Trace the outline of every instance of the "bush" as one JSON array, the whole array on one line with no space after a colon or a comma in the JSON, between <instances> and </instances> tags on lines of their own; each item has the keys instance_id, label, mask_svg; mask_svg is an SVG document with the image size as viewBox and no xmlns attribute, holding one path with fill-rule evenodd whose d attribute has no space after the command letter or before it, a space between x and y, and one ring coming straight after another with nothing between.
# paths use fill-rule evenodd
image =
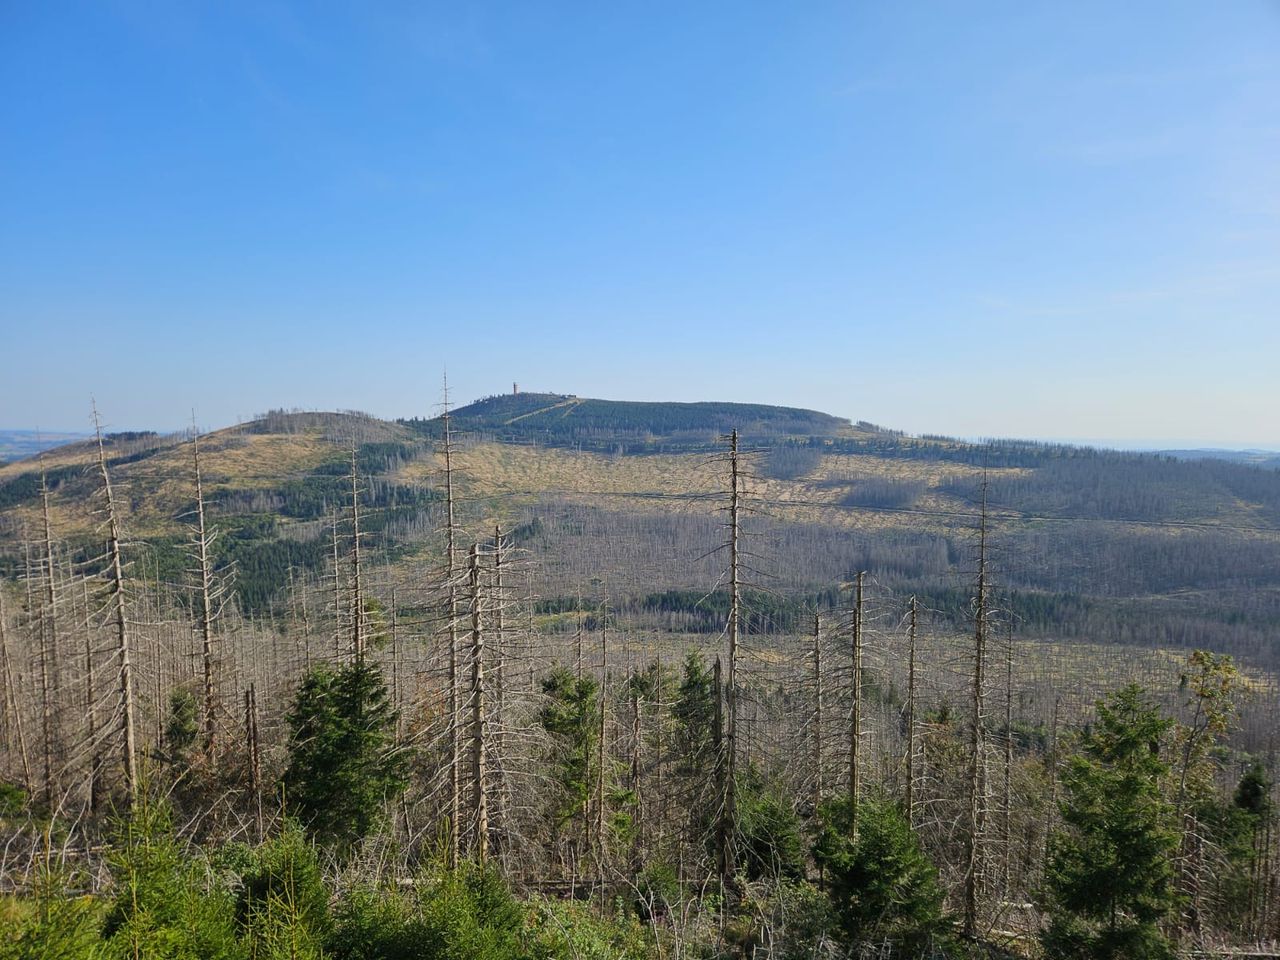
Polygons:
<instances>
[{"instance_id":1,"label":"bush","mask_svg":"<svg viewBox=\"0 0 1280 960\"><path fill-rule=\"evenodd\" d=\"M336 924L327 945L333 960L640 960L648 955L644 929L634 921L613 922L595 916L587 905L546 900L526 905L515 898L497 872L465 862L454 872L435 866L416 881L414 892L374 885L354 890L335 911Z\"/></svg>"},{"instance_id":2,"label":"bush","mask_svg":"<svg viewBox=\"0 0 1280 960\"><path fill-rule=\"evenodd\" d=\"M1174 950L1159 928L1177 905L1172 862L1178 846L1173 806L1163 795L1162 782L1170 770L1160 751L1172 722L1147 701L1139 686L1130 685L1097 706L1097 723L1085 733L1081 752L1072 758L1063 780L1066 795L1061 806L1064 828L1052 837L1045 879L1050 925L1044 936L1045 951L1053 957L1143 960L1172 957Z\"/></svg>"},{"instance_id":3,"label":"bush","mask_svg":"<svg viewBox=\"0 0 1280 960\"><path fill-rule=\"evenodd\" d=\"M398 891L381 889L371 886L352 890L335 910L334 929L327 946L335 960L410 960L422 956L414 937L412 905Z\"/></svg>"},{"instance_id":4,"label":"bush","mask_svg":"<svg viewBox=\"0 0 1280 960\"><path fill-rule=\"evenodd\" d=\"M419 956L424 960L437 957L459 960L514 960L522 956L520 934L523 919L520 905L512 896L501 878L492 870L466 864L455 871L441 872L429 883L420 888L419 915L413 925L423 948Z\"/></svg>"},{"instance_id":5,"label":"bush","mask_svg":"<svg viewBox=\"0 0 1280 960\"><path fill-rule=\"evenodd\" d=\"M0 960L79 960L93 956L98 939L101 909L91 898L75 895L71 875L56 868L49 869L39 868L31 898L25 901L16 899L0 901L0 929L5 932L0 938Z\"/></svg>"},{"instance_id":6,"label":"bush","mask_svg":"<svg viewBox=\"0 0 1280 960\"><path fill-rule=\"evenodd\" d=\"M258 960L281 957L297 960L322 957L321 946L332 928L328 907L329 895L323 881L315 850L296 823L289 822L282 833L253 850L243 850L239 869L241 884L235 907L235 915L240 932L251 948L251 955Z\"/></svg>"},{"instance_id":7,"label":"bush","mask_svg":"<svg viewBox=\"0 0 1280 960\"><path fill-rule=\"evenodd\" d=\"M657 917L666 916L681 900L683 893L677 870L671 864L659 861L647 864L636 878L636 890L635 909L638 916L647 922Z\"/></svg>"},{"instance_id":8,"label":"bush","mask_svg":"<svg viewBox=\"0 0 1280 960\"><path fill-rule=\"evenodd\" d=\"M937 871L924 855L917 837L897 807L887 800L863 799L857 804L857 831L852 831L852 805L847 799L824 805L814 856L825 871L828 893L835 917L850 944L888 944L914 957L947 940L947 925L943 915L943 893L937 878Z\"/></svg>"},{"instance_id":9,"label":"bush","mask_svg":"<svg viewBox=\"0 0 1280 960\"><path fill-rule=\"evenodd\" d=\"M527 951L523 956L536 960L644 960L652 954L645 929L635 920L620 919L612 920L598 916L586 904L562 901L544 901L537 904L537 912L533 915Z\"/></svg>"},{"instance_id":10,"label":"bush","mask_svg":"<svg viewBox=\"0 0 1280 960\"><path fill-rule=\"evenodd\" d=\"M346 666L335 672L321 665L306 675L297 693L294 705L288 716L290 762L283 778L286 802L312 836L343 849L368 834L380 816L385 802L406 787L406 757L394 747L396 715L378 667L366 661Z\"/></svg>"},{"instance_id":11,"label":"bush","mask_svg":"<svg viewBox=\"0 0 1280 960\"><path fill-rule=\"evenodd\" d=\"M812 960L817 957L845 956L831 939L835 924L829 900L815 887L806 881L783 880L750 888L736 918L726 918L725 937L738 955L747 957L766 955L777 960Z\"/></svg>"},{"instance_id":12,"label":"bush","mask_svg":"<svg viewBox=\"0 0 1280 960\"><path fill-rule=\"evenodd\" d=\"M738 832L739 854L748 879L753 880L784 878L795 879L802 877L805 869L805 854L800 821L788 799L782 796L775 787L766 786L757 769L753 765L738 779Z\"/></svg>"},{"instance_id":13,"label":"bush","mask_svg":"<svg viewBox=\"0 0 1280 960\"><path fill-rule=\"evenodd\" d=\"M105 949L88 955L127 958L145 957L160 960L231 960L243 956L236 936L232 896L225 886L218 882L204 860L181 848L172 833L167 805L144 799L132 817L124 822L110 858L116 894L107 911L99 934Z\"/></svg>"}]
</instances>

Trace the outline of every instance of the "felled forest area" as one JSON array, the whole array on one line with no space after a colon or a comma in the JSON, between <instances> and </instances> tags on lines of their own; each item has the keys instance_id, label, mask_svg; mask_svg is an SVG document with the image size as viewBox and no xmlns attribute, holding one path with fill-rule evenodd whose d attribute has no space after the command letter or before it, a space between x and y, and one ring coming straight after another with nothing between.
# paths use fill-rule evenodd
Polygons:
<instances>
[{"instance_id":1,"label":"felled forest area","mask_svg":"<svg viewBox=\"0 0 1280 960\"><path fill-rule=\"evenodd\" d=\"M254 492L211 491L198 434L180 438L161 494L174 508L148 531L130 530L148 493L119 484L130 438L95 439L85 463L1 489L25 509L4 546L0 600L0 958L476 958L1220 957L1280 941L1280 837L1275 780L1280 711L1273 635L1248 607L1249 584L1223 579L1242 605L1232 654L1141 632L1142 606L1104 607L1045 587L1028 568L1052 566L1059 537L1080 566L1089 526L1008 535L991 498L1022 498L1047 511L1033 480L976 475L952 542L925 530L847 541L844 527L790 521L767 485L815 469L810 453L747 451L731 429L677 499L627 513L578 489L502 505L456 473L466 447L447 415L415 425L433 456L415 462L378 436L347 436L343 463ZM926 490L833 477L849 506L909 510ZM1158 568L1130 569L1122 540L1106 543L1107 565L1080 574L1119 596ZM259 548L253 514L292 514L307 531ZM410 488L393 481L410 466L432 469L430 483ZM310 430L301 418L280 415L262 431ZM678 562L695 572L689 583L663 582L664 569ZM1191 528L1174 560L1201 563ZM1091 640L1055 641L1056 623Z\"/></svg>"}]
</instances>

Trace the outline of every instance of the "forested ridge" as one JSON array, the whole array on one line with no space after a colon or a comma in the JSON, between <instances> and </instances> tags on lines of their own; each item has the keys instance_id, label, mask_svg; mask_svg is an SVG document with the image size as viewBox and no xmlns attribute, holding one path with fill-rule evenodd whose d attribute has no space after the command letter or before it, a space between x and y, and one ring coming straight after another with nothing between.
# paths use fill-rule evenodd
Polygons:
<instances>
[{"instance_id":1,"label":"forested ridge","mask_svg":"<svg viewBox=\"0 0 1280 960\"><path fill-rule=\"evenodd\" d=\"M1260 467L1034 444L915 438L809 411L736 404L621 404L546 393L493 398L440 417L389 423L359 414L273 414L213 435L106 434L0 468L1 900L2 957L1056 957L1218 955L1280 939L1280 865L1274 790L1280 651L1280 473Z\"/></svg>"}]
</instances>

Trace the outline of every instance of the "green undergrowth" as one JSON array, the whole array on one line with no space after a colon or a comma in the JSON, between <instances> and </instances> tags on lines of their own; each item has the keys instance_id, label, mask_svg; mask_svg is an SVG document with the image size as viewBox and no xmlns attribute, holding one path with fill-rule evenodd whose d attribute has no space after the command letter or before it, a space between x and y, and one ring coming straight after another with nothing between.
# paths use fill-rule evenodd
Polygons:
<instances>
[{"instance_id":1,"label":"green undergrowth","mask_svg":"<svg viewBox=\"0 0 1280 960\"><path fill-rule=\"evenodd\" d=\"M25 895L0 899L0 960L285 960L607 960L639 960L652 955L652 937L638 918L625 912L602 916L583 903L518 898L495 871L466 862L452 871L432 861L411 877L334 882L327 877L318 850L294 824L259 845L231 844L206 851L189 846L174 835L165 806L157 803L121 825L108 855L111 882L100 894L83 893L87 879L72 868L40 867Z\"/></svg>"}]
</instances>

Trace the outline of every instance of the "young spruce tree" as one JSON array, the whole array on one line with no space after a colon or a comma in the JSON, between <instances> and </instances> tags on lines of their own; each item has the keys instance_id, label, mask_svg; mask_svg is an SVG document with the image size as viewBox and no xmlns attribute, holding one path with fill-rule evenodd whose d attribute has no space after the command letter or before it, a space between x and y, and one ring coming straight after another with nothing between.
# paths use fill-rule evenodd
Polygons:
<instances>
[{"instance_id":1,"label":"young spruce tree","mask_svg":"<svg viewBox=\"0 0 1280 960\"><path fill-rule=\"evenodd\" d=\"M287 719L289 726L289 764L282 779L286 812L296 816L315 839L344 848L369 834L385 804L406 787L406 757L395 746L396 713L378 667L362 658L335 672L324 666L316 667L304 678Z\"/></svg>"},{"instance_id":2,"label":"young spruce tree","mask_svg":"<svg viewBox=\"0 0 1280 960\"><path fill-rule=\"evenodd\" d=\"M1047 899L1051 922L1044 939L1047 955L1057 958L1157 960L1173 957L1173 950L1160 928L1177 903L1172 860L1178 845L1174 806L1161 790L1171 768L1163 756L1171 721L1147 702L1140 687L1132 684L1097 705L1097 722L1083 739L1082 752L1072 759L1063 781L1066 794L1060 810L1065 828L1052 838L1046 872Z\"/></svg>"}]
</instances>

